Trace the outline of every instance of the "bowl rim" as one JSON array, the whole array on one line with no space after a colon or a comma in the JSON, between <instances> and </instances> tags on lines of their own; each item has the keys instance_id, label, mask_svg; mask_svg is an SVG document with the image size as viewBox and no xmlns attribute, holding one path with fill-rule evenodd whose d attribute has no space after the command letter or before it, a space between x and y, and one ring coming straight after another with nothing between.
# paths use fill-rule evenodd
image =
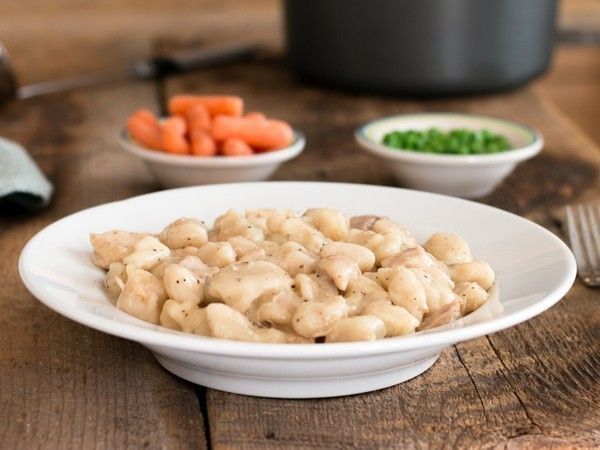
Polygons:
<instances>
[{"instance_id":1,"label":"bowl rim","mask_svg":"<svg viewBox=\"0 0 600 450\"><path fill-rule=\"evenodd\" d=\"M518 162L531 158L540 152L544 144L544 139L542 133L533 127L498 117L477 114L453 112L424 112L420 113L401 114L386 116L370 121L358 127L354 133L355 139L361 147L371 153L389 160L410 162L422 165L455 166L483 166ZM411 150L394 149L371 139L366 135L366 129L380 122L387 121L408 119L416 117L442 117L446 118L451 116L466 117L472 119L482 119L496 122L516 128L532 137L532 142L526 146L510 149L499 153L474 155L454 155L416 152Z\"/></svg>"},{"instance_id":2,"label":"bowl rim","mask_svg":"<svg viewBox=\"0 0 600 450\"><path fill-rule=\"evenodd\" d=\"M141 343L147 346L159 347L209 354L214 354L245 358L284 359L313 358L341 358L349 356L357 357L436 347L444 347L458 342L492 333L512 326L536 316L556 303L568 292L576 277L576 266L574 256L564 242L554 234L534 222L495 207L439 194L403 189L399 190L441 198L447 202L466 202L479 208L494 210L496 214L500 214L524 221L554 243L568 269L553 290L536 302L506 316L493 318L483 322L442 330L433 330L418 334L378 340L320 345L310 344L284 344L231 341L179 332L160 327L147 329L147 323L123 323L77 308L69 308L65 301L58 299L37 282L29 267L34 259L31 255L40 236L65 222L107 206L151 196L167 196L176 191L203 189L207 186L195 186L150 193L85 209L65 217L47 226L32 237L22 250L19 260L19 273L26 287L38 300L67 318L97 330ZM214 189L224 189L236 185L249 189L254 185L268 185L284 190L292 185L320 184L351 187L362 186L385 193L399 188L344 183L292 182L258 182L254 183L232 183L209 186Z\"/></svg>"},{"instance_id":3,"label":"bowl rim","mask_svg":"<svg viewBox=\"0 0 600 450\"><path fill-rule=\"evenodd\" d=\"M306 143L306 138L304 134L298 130L294 129L294 140L290 145L284 148L250 156L202 157L190 155L173 155L166 152L149 149L135 142L126 129L124 127L120 132L118 140L121 147L131 154L139 158L149 162L172 166L191 168L240 168L276 164L294 158L302 152Z\"/></svg>"}]
</instances>

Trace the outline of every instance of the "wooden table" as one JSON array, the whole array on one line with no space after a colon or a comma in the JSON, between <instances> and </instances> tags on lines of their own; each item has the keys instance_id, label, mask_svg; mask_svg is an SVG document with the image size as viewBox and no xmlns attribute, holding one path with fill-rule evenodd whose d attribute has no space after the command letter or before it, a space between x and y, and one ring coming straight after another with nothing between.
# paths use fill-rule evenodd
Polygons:
<instances>
[{"instance_id":1,"label":"wooden table","mask_svg":"<svg viewBox=\"0 0 600 450\"><path fill-rule=\"evenodd\" d=\"M49 209L34 215L12 210L0 211L0 272L3 276L0 293L0 449L31 448L356 448L577 447L600 448L600 295L578 282L561 302L533 320L501 332L457 345L445 351L431 370L406 383L373 393L341 398L303 401L254 398L220 392L192 385L171 375L155 362L150 352L136 344L95 331L65 319L40 304L26 290L17 276L18 254L27 240L44 226L68 214L98 204L159 189L144 165L121 151L115 143L118 130L132 109L142 106L158 109L156 84L126 82L10 105L0 112L1 133L24 144L56 186L55 197ZM600 149L554 106L539 83L511 92L482 97L421 101L348 93L300 84L277 57L262 62L241 64L169 79L160 87L170 93L189 91L235 93L246 97L248 106L288 120L307 133L308 147L302 156L281 168L273 179L342 181L396 185L385 165L361 152L352 139L352 130L360 123L385 114L434 110L468 111L505 117L532 125L543 131L548 143L540 156L520 166L494 193L482 201L530 218L561 235L562 207L569 202L594 199L600 196Z\"/></svg>"}]
</instances>

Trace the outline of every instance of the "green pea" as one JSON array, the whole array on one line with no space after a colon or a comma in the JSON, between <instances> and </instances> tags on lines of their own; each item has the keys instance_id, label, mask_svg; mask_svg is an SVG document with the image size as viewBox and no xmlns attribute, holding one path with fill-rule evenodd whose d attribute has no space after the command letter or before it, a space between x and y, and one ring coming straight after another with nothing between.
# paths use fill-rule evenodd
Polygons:
<instances>
[{"instance_id":1,"label":"green pea","mask_svg":"<svg viewBox=\"0 0 600 450\"><path fill-rule=\"evenodd\" d=\"M447 131L442 131L436 128L430 128L426 130L396 130L386 134L382 139L382 143L389 147L396 149L441 154L462 154L460 155L495 153L510 150L510 145L505 136L493 133L486 129L480 130L455 129Z\"/></svg>"}]
</instances>

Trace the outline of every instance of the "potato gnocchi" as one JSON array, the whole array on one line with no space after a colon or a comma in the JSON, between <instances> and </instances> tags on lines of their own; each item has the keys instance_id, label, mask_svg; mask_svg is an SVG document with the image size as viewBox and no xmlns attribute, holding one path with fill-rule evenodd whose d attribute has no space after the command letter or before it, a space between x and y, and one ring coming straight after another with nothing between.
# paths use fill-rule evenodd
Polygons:
<instances>
[{"instance_id":1,"label":"potato gnocchi","mask_svg":"<svg viewBox=\"0 0 600 450\"><path fill-rule=\"evenodd\" d=\"M156 235L118 230L90 235L93 250L92 261L106 271L105 289L118 308L139 319L182 332L233 340L280 343L311 343L371 340L404 335L443 325L472 312L484 304L495 281L494 271L486 262L474 260L467 242L455 234L435 233L421 247L410 232L388 218L368 215L348 218L338 211L328 208L314 208L301 215L289 210L267 209L249 210L243 213L230 210L216 219L211 230L199 219L180 218Z\"/></svg>"}]
</instances>

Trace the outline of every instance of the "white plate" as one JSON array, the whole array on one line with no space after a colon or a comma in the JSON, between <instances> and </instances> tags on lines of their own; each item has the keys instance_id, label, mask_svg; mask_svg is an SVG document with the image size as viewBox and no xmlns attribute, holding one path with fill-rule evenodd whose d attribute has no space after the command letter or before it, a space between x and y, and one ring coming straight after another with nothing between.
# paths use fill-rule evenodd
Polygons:
<instances>
[{"instance_id":1,"label":"white plate","mask_svg":"<svg viewBox=\"0 0 600 450\"><path fill-rule=\"evenodd\" d=\"M301 398L347 395L379 389L410 379L430 367L444 348L461 341L504 329L537 315L562 298L574 281L576 270L573 256L560 239L538 225L509 213L484 205L439 195L387 187L330 183L273 182L220 185L188 188L159 192L96 207L71 215L45 228L26 245L20 257L20 274L28 289L48 307L73 320L99 330L138 342L150 349L165 368L183 378L215 389L258 396ZM180 333L140 321L119 310L110 303L103 290L103 271L92 265L88 232L122 228L128 230L155 232L180 216L196 216L210 221L230 207L238 209L265 207L303 209L320 206L335 207L350 215L370 213L389 216L406 226L422 241L435 231L459 232L470 244L474 255L490 263L497 273L498 282L488 303L477 311L452 325L413 335L369 342L326 344L270 344L229 341Z\"/></svg>"}]
</instances>

